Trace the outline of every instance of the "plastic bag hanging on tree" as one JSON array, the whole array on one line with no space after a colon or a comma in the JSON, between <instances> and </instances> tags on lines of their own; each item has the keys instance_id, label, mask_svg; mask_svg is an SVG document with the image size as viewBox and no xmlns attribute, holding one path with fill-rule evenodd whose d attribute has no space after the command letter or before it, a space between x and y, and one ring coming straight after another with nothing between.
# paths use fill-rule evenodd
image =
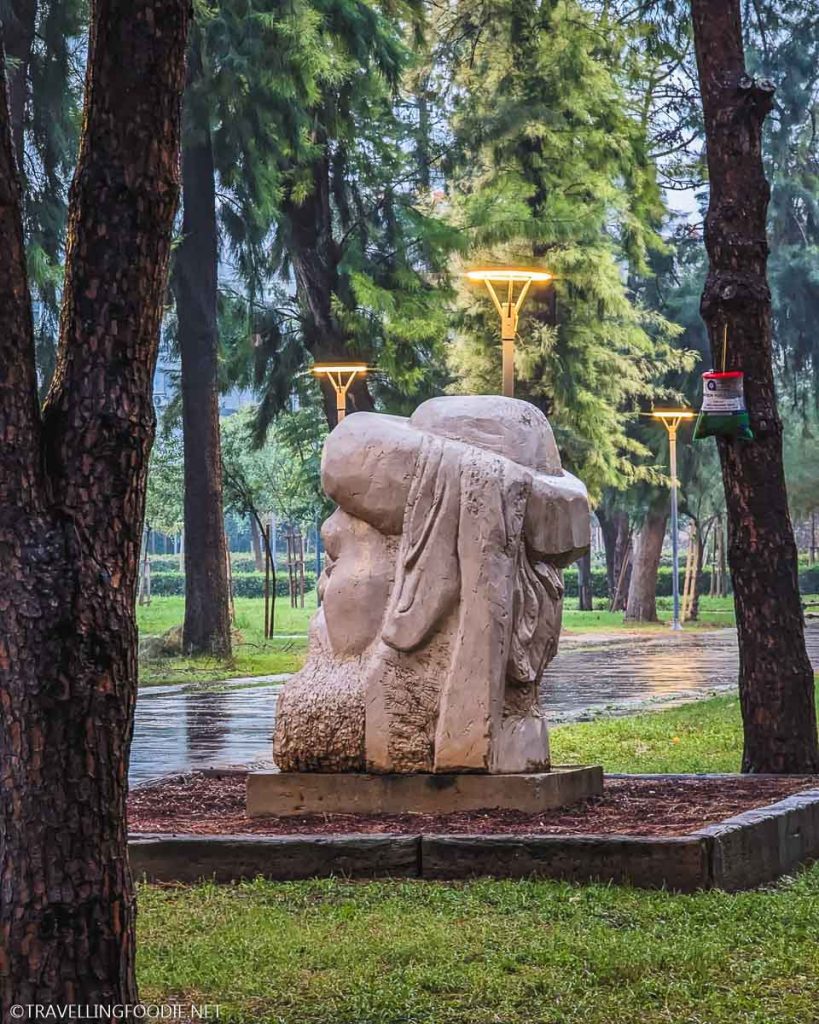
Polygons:
<instances>
[{"instance_id":1,"label":"plastic bag hanging on tree","mask_svg":"<svg viewBox=\"0 0 819 1024\"><path fill-rule=\"evenodd\" d=\"M744 399L744 374L740 371L709 371L702 374L703 386L703 396L701 409L692 435L695 440L711 436L731 437L751 441L754 437Z\"/></svg>"}]
</instances>

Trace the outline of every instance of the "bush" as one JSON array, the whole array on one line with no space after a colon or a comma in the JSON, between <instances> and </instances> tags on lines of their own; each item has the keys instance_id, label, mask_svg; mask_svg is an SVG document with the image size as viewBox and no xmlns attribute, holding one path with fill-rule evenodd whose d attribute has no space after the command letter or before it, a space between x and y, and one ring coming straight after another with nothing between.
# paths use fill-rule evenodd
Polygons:
<instances>
[{"instance_id":1,"label":"bush","mask_svg":"<svg viewBox=\"0 0 819 1024\"><path fill-rule=\"evenodd\" d=\"M156 596L184 596L184 573L178 572L178 559L151 559L152 577L152 594ZM264 574L253 571L238 571L238 559L233 562L233 591L235 596L253 598L264 597ZM819 594L819 565L800 569L799 576L801 594ZM608 598L607 576L604 569L596 568L592 570L592 597L598 599ZM672 567L660 565L656 593L658 597L667 597L672 595ZM578 594L578 576L576 566L571 566L564 571L565 594L566 598L576 598ZM276 596L286 596L290 593L286 569L280 567L277 573ZM700 576L698 591L702 596L710 593L710 569L704 569ZM305 593L313 591L316 585L316 575L314 570L305 570ZM684 568L681 563L680 584L682 588ZM252 559L246 559L249 564L253 564Z\"/></svg>"},{"instance_id":2,"label":"bush","mask_svg":"<svg viewBox=\"0 0 819 1024\"><path fill-rule=\"evenodd\" d=\"M151 588L152 596L183 596L185 591L185 574L178 572L162 572L152 571ZM245 573L233 572L233 592L235 597L260 598L264 596L264 575L260 573ZM277 574L276 593L278 597L288 596L289 592L288 574L280 569ZM305 594L315 590L316 576L314 571L305 571Z\"/></svg>"},{"instance_id":3,"label":"bush","mask_svg":"<svg viewBox=\"0 0 819 1024\"><path fill-rule=\"evenodd\" d=\"M672 571L671 566L662 566L658 569L656 596L672 596ZM608 597L607 577L604 569L592 569L592 597L597 598ZM564 571L565 596L570 597L578 597L578 574L575 566L571 566ZM699 594L706 595L710 592L710 582L711 574L709 569L704 569L700 576L698 587ZM806 589L802 573L800 577L800 584L803 593L812 593L817 591ZM680 565L680 585L682 589L684 575L684 563ZM819 572L816 572L817 581L819 585Z\"/></svg>"},{"instance_id":4,"label":"bush","mask_svg":"<svg viewBox=\"0 0 819 1024\"><path fill-rule=\"evenodd\" d=\"M150 567L153 574L160 573L178 573L180 570L180 556L149 556Z\"/></svg>"},{"instance_id":5,"label":"bush","mask_svg":"<svg viewBox=\"0 0 819 1024\"><path fill-rule=\"evenodd\" d=\"M232 568L234 573L256 573L256 568L255 559L251 556L245 554L231 555L232 563Z\"/></svg>"}]
</instances>

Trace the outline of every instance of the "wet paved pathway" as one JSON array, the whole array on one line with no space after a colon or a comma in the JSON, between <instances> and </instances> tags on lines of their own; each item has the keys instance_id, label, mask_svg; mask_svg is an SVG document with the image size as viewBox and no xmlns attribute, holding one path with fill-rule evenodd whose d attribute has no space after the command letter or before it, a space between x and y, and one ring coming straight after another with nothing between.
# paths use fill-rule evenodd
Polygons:
<instances>
[{"instance_id":1,"label":"wet paved pathway","mask_svg":"<svg viewBox=\"0 0 819 1024\"><path fill-rule=\"evenodd\" d=\"M561 652L544 676L544 699L552 722L583 719L602 713L622 714L645 704L666 707L706 696L736 685L737 663L736 632L727 629L705 632L585 635L570 636L561 641ZM188 686L162 686L142 689L138 698L131 764L131 782L137 783L166 774L217 765L262 762L269 759L277 693L286 676L210 684L207 688ZM807 628L809 650L815 668L819 668L819 625Z\"/></svg>"}]
</instances>

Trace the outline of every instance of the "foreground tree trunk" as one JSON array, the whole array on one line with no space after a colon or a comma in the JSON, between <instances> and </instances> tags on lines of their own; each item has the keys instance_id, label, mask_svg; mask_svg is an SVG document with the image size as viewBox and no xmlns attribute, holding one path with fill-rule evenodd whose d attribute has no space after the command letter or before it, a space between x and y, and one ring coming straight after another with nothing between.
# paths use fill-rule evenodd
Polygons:
<instances>
[{"instance_id":1,"label":"foreground tree trunk","mask_svg":"<svg viewBox=\"0 0 819 1024\"><path fill-rule=\"evenodd\" d=\"M186 653L227 657L231 653L230 601L223 513L218 367L217 276L218 245L216 215L215 174L210 128L196 125L188 109L182 154L183 206L182 238L175 256L173 282L177 310L181 371L185 495L184 506L185 544L185 614L183 630L183 648ZM201 75L201 56L197 40L191 48L189 84Z\"/></svg>"},{"instance_id":2,"label":"foreground tree trunk","mask_svg":"<svg viewBox=\"0 0 819 1024\"><path fill-rule=\"evenodd\" d=\"M188 15L187 0L97 0L92 9L83 136L70 204L63 308L57 371L41 418L38 410L30 302L26 284L18 181L13 165L3 68L0 74L0 707L0 1019L8 1021L12 1004L127 1004L137 999L134 969L134 897L127 856L126 825L127 774L137 676L134 604L148 458L154 430L152 387L173 219L178 195L179 110Z\"/></svg>"},{"instance_id":3,"label":"foreground tree trunk","mask_svg":"<svg viewBox=\"0 0 819 1024\"><path fill-rule=\"evenodd\" d=\"M633 562L625 614L626 621L641 622L658 622L656 607L656 595L658 571L666 529L667 513L665 496L664 498L653 503L635 540Z\"/></svg>"},{"instance_id":4,"label":"foreground tree trunk","mask_svg":"<svg viewBox=\"0 0 819 1024\"><path fill-rule=\"evenodd\" d=\"M751 444L718 440L728 517L728 560L732 577L740 650L739 688L744 730L743 772L801 773L819 771L813 671L806 650L798 584L797 552L788 508L782 457L782 427L776 404L771 354L771 301L767 278L766 216L770 190L764 174L761 152L762 125L773 104L773 85L753 80L745 70L739 0L692 0L695 45L704 113L711 198L704 231L710 266L701 301L701 313L708 329L714 366L721 364L724 328L728 335L727 370L744 370L746 400L755 437Z\"/></svg>"}]
</instances>

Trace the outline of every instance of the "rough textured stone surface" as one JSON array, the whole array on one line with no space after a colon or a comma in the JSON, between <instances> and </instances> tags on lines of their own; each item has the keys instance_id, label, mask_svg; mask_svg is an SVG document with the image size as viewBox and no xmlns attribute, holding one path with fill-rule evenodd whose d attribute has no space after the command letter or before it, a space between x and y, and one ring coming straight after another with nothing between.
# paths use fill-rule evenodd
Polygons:
<instances>
[{"instance_id":1,"label":"rough textured stone surface","mask_svg":"<svg viewBox=\"0 0 819 1024\"><path fill-rule=\"evenodd\" d=\"M323 603L313 622L308 663L285 687L278 706L274 756L283 772L488 773L540 772L549 767L548 731L537 693L541 677L557 650L562 608L562 568L585 552L589 543L589 507L584 485L563 470L548 421L534 406L514 399L489 396L436 398L421 405L410 419L366 413L349 416L329 435L321 467L324 489L340 506L322 528L327 556L319 587Z\"/></svg>"},{"instance_id":2,"label":"rough textured stone surface","mask_svg":"<svg viewBox=\"0 0 819 1024\"><path fill-rule=\"evenodd\" d=\"M201 880L226 882L263 877L277 882L335 875L364 878L383 877L417 877L419 873L419 837L353 835L341 837L301 836L273 837L233 836L200 838L161 835L155 836L142 835L130 838L129 857L134 876L155 882L192 884Z\"/></svg>"},{"instance_id":3,"label":"rough textured stone surface","mask_svg":"<svg viewBox=\"0 0 819 1024\"><path fill-rule=\"evenodd\" d=\"M482 876L501 878L545 877L576 881L596 880L630 884L644 888L666 887L680 891L692 891L709 886L709 858L708 843L704 838L684 837L679 838L516 836L421 836L421 857L423 878L451 880Z\"/></svg>"},{"instance_id":4,"label":"rough textured stone surface","mask_svg":"<svg viewBox=\"0 0 819 1024\"><path fill-rule=\"evenodd\" d=\"M600 767L571 767L540 773L511 775L463 774L395 774L389 775L257 772L249 774L247 780L247 810L250 817L273 815L281 817L319 813L338 814L391 814L409 812L439 814L467 811L502 809L533 813L576 803L588 797L603 794L603 776Z\"/></svg>"},{"instance_id":5,"label":"rough textured stone surface","mask_svg":"<svg viewBox=\"0 0 819 1024\"><path fill-rule=\"evenodd\" d=\"M819 857L819 788L792 796L766 807L745 812L695 833L711 842L713 885L730 891L740 890L769 882L792 870L799 865Z\"/></svg>"}]
</instances>

